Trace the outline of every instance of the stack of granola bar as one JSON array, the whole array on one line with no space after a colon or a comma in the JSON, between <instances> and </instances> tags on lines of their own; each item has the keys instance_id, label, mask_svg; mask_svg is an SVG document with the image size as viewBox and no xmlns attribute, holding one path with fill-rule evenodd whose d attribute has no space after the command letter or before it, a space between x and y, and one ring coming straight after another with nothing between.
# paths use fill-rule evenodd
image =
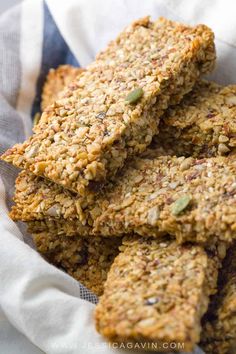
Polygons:
<instances>
[{"instance_id":1,"label":"stack of granola bar","mask_svg":"<svg viewBox=\"0 0 236 354\"><path fill-rule=\"evenodd\" d=\"M148 17L132 23L84 70L66 65L50 71L42 93L42 115L37 115L32 137L5 152L2 159L22 169L16 181L15 202L10 214L13 220L26 222L39 252L50 262L61 268L80 281L100 297L95 314L97 330L109 340L124 344L133 343L134 347L155 350L191 351L199 341L207 353L226 353L234 345L236 338L236 280L235 275L236 229L236 162L235 158L236 134L236 86L223 87L215 83L203 81L201 76L212 71L215 61L214 34L204 25L190 27L161 18L152 23Z\"/></svg>"}]
</instances>

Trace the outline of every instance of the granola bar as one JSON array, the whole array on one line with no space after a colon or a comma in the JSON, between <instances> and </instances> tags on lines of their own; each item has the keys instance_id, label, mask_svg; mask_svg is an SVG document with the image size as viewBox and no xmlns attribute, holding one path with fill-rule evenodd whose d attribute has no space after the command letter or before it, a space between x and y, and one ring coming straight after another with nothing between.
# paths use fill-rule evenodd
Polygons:
<instances>
[{"instance_id":1,"label":"granola bar","mask_svg":"<svg viewBox=\"0 0 236 354\"><path fill-rule=\"evenodd\" d=\"M83 72L83 68L74 67L70 65L61 65L55 69L50 69L43 87L41 105L41 110L43 111L57 100L63 97L63 94L65 94L65 88L75 80L77 76Z\"/></svg>"},{"instance_id":2,"label":"granola bar","mask_svg":"<svg viewBox=\"0 0 236 354\"><path fill-rule=\"evenodd\" d=\"M73 220L73 232L85 235L89 233L88 225L92 225L93 220L89 220L89 216L88 209L94 209L94 204L99 204L99 194L100 186L98 185L98 190L94 190L92 189L88 191L86 197L82 197L79 195L69 191L54 183L37 176L24 170L18 175L15 184L16 189L14 199L16 205L12 207L10 215L14 221L20 221L41 221L41 227L39 222L35 224L36 229L40 227L41 231L46 230L43 226L43 224L47 224L52 229L58 226L53 221L55 218L60 224L60 220L64 231L62 232L58 230L59 233L63 233L72 235L67 226L69 224L64 222L65 218L69 223L69 220ZM171 149L165 150L160 146L152 148L149 148L141 154L141 158L151 159L160 156L173 155L173 151ZM107 187L112 190L114 183L110 183ZM75 224L77 219L79 223Z\"/></svg>"},{"instance_id":3,"label":"granola bar","mask_svg":"<svg viewBox=\"0 0 236 354\"><path fill-rule=\"evenodd\" d=\"M170 157L166 156L155 159L137 159L124 173L113 189L106 194L106 199L100 200L99 207L103 212L95 219L94 226L95 233L101 233L105 235L118 235L135 232L143 236L159 236L165 232L175 236L179 242L192 241L213 243L216 239L229 242L236 238L236 201L235 197L236 191L236 163L234 157L220 157L201 159ZM93 209L89 213L92 215Z\"/></svg>"},{"instance_id":4,"label":"granola bar","mask_svg":"<svg viewBox=\"0 0 236 354\"><path fill-rule=\"evenodd\" d=\"M201 328L201 318L207 309L210 295L215 293L219 263L217 253L212 252L211 257L200 246L192 245L179 245L174 241L167 238L161 240L129 237L124 239L120 254L116 258L110 269L104 288L104 293L97 306L95 316L97 330L110 341L127 343L134 342L149 344L146 349L162 351L164 343L179 343L184 344L181 351L191 351L199 340Z\"/></svg>"},{"instance_id":5,"label":"granola bar","mask_svg":"<svg viewBox=\"0 0 236 354\"><path fill-rule=\"evenodd\" d=\"M236 243L228 252L227 256L223 265L222 271L220 272L219 287L219 292L214 297L211 305L206 317L202 339L202 346L206 353L223 354L230 353L234 353L236 348Z\"/></svg>"},{"instance_id":6,"label":"granola bar","mask_svg":"<svg viewBox=\"0 0 236 354\"><path fill-rule=\"evenodd\" d=\"M122 238L101 238L97 237L89 238L84 238L77 236L73 237L69 237L66 235L59 235L47 232L33 234L33 238L37 249L49 262L60 268L79 281L98 296L102 294L103 290L103 286L112 263L119 251L119 246L121 243Z\"/></svg>"},{"instance_id":7,"label":"granola bar","mask_svg":"<svg viewBox=\"0 0 236 354\"><path fill-rule=\"evenodd\" d=\"M53 104L42 116L39 123L34 127L34 135L23 144L18 144L3 154L2 159L19 167L27 169L37 175L41 175L65 187L82 195L86 194L87 187L91 182L109 180L124 163L125 159L145 150L157 132L159 118L168 105L177 103L182 99L183 95L190 91L200 75L210 71L215 63L214 36L211 30L203 25L191 28L162 18L153 23L147 18L143 18L127 27L116 39L108 45L107 49L99 54L96 59L75 81L73 87L67 90L67 96Z\"/></svg>"},{"instance_id":8,"label":"granola bar","mask_svg":"<svg viewBox=\"0 0 236 354\"><path fill-rule=\"evenodd\" d=\"M124 234L137 233L143 236L151 236L158 237L166 233L174 235L179 242L192 241L203 243L211 243L221 240L229 243L236 238L236 162L234 156L208 158L199 160L192 158L163 156L155 158L137 158L130 162L116 181L110 184L98 194L90 193L91 198L80 199L77 195L64 190L56 185L43 179L22 173L17 181L15 198L16 204L12 209L11 216L14 220L32 221L48 218L55 221L61 219L59 226L66 221L70 234L78 227L87 227L85 233L107 236L123 236Z\"/></svg>"},{"instance_id":9,"label":"granola bar","mask_svg":"<svg viewBox=\"0 0 236 354\"><path fill-rule=\"evenodd\" d=\"M224 155L234 152L236 145L236 126L235 122L236 110L236 86L231 85L224 87L213 82L199 81L195 86L191 93L185 96L180 105L169 108L164 115L159 127L159 135L156 137L157 143L165 147L169 145L173 147L177 155L182 156L197 156L201 155L205 157L209 156Z\"/></svg>"}]
</instances>

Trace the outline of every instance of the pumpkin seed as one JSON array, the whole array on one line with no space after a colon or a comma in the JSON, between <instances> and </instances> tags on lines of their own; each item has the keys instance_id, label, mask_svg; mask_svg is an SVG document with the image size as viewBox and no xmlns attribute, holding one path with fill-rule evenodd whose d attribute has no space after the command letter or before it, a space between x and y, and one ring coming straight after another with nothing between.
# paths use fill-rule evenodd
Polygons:
<instances>
[{"instance_id":1,"label":"pumpkin seed","mask_svg":"<svg viewBox=\"0 0 236 354\"><path fill-rule=\"evenodd\" d=\"M171 212L173 215L177 215L181 213L189 204L191 200L191 196L187 195L183 195L178 199L171 205Z\"/></svg>"},{"instance_id":2,"label":"pumpkin seed","mask_svg":"<svg viewBox=\"0 0 236 354\"><path fill-rule=\"evenodd\" d=\"M136 103L139 99L143 96L144 92L142 88L137 88L135 89L128 94L125 100L130 104Z\"/></svg>"},{"instance_id":3,"label":"pumpkin seed","mask_svg":"<svg viewBox=\"0 0 236 354\"><path fill-rule=\"evenodd\" d=\"M38 124L41 117L41 115L39 112L35 114L33 120L33 126L37 125Z\"/></svg>"}]
</instances>

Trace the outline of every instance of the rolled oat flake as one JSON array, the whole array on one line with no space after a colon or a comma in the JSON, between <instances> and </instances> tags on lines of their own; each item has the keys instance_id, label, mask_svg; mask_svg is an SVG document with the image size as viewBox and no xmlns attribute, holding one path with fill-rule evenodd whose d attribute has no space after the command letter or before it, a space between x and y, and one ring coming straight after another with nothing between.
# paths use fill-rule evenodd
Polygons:
<instances>
[{"instance_id":1,"label":"rolled oat flake","mask_svg":"<svg viewBox=\"0 0 236 354\"><path fill-rule=\"evenodd\" d=\"M173 215L177 215L181 213L189 204L191 200L191 196L187 195L183 195L178 199L171 205L171 211Z\"/></svg>"}]
</instances>

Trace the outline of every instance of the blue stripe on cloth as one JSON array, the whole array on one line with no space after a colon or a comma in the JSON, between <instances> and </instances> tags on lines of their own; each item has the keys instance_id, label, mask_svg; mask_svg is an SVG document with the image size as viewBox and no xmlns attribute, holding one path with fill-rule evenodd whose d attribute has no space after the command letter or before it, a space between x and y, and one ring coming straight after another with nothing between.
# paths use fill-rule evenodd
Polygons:
<instances>
[{"instance_id":1,"label":"blue stripe on cloth","mask_svg":"<svg viewBox=\"0 0 236 354\"><path fill-rule=\"evenodd\" d=\"M68 64L79 67L79 63L71 51L61 34L54 20L46 3L44 1L44 22L43 26L44 29L43 38L42 59L40 73L37 81L36 92L36 96L33 103L31 114L32 118L38 112L40 112L41 94L43 85L45 81L47 75L50 68L55 68L63 64Z\"/></svg>"}]
</instances>

